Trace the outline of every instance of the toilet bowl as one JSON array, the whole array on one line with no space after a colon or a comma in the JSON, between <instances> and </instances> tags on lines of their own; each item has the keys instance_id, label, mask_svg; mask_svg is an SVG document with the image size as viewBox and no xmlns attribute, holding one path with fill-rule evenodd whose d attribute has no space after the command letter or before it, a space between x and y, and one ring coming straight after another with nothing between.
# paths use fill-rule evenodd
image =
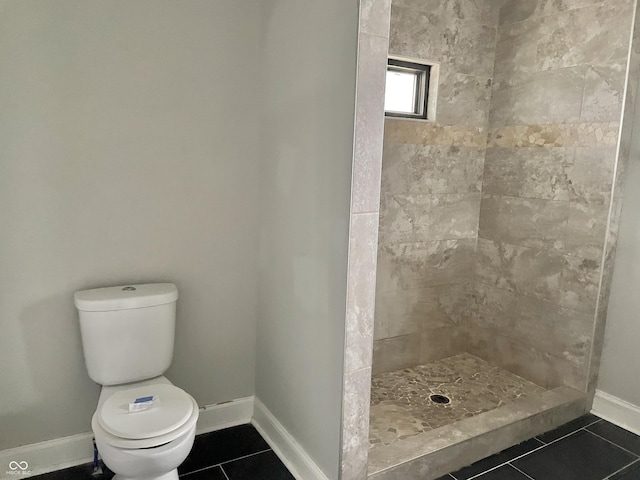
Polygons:
<instances>
[{"instance_id":1,"label":"toilet bowl","mask_svg":"<svg viewBox=\"0 0 640 480\"><path fill-rule=\"evenodd\" d=\"M116 475L115 480L178 480L177 468L186 458L193 445L198 414L198 405L192 397L182 390L174 386L164 377L117 387L104 387L97 409L92 418L92 428L98 449L104 462ZM159 404L140 412L128 412L128 404L146 393L159 397Z\"/></svg>"},{"instance_id":2,"label":"toilet bowl","mask_svg":"<svg viewBox=\"0 0 640 480\"><path fill-rule=\"evenodd\" d=\"M174 284L141 284L88 290L76 292L74 299L79 315L85 360L89 376L102 386L97 408L91 420L96 446L106 466L116 474L113 480L178 480L177 468L187 457L193 445L199 411L198 404L189 394L172 384L163 374L170 365L173 352L176 302L179 295ZM150 397L154 401L137 403Z\"/></svg>"}]
</instances>

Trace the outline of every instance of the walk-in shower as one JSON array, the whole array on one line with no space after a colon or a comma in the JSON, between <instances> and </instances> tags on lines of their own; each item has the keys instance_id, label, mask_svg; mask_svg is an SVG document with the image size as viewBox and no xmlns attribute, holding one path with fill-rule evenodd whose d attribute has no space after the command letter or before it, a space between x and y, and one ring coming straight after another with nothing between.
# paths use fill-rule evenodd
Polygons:
<instances>
[{"instance_id":1,"label":"walk-in shower","mask_svg":"<svg viewBox=\"0 0 640 480\"><path fill-rule=\"evenodd\" d=\"M622 111L633 111L639 59L631 42L635 1L467 0L396 0L392 1L388 54L439 65L435 120L385 119L380 208L375 319L369 434L369 479L421 478L432 479L581 415L589 407L595 386L606 306L620 190L614 188L624 157L625 125Z\"/></svg>"}]
</instances>

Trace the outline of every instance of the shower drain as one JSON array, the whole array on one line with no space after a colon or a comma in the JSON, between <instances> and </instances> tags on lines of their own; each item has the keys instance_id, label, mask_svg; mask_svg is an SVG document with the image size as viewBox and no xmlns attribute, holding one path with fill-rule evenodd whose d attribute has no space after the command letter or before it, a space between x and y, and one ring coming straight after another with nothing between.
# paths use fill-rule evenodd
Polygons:
<instances>
[{"instance_id":1,"label":"shower drain","mask_svg":"<svg viewBox=\"0 0 640 480\"><path fill-rule=\"evenodd\" d=\"M429 397L432 402L439 404L447 404L451 403L451 399L449 397L442 395L438 394L434 394Z\"/></svg>"}]
</instances>

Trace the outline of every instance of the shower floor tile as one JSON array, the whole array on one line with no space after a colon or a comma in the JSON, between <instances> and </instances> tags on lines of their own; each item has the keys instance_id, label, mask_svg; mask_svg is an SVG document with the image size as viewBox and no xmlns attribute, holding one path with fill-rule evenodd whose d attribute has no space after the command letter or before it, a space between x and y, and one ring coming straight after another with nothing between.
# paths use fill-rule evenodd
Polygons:
<instances>
[{"instance_id":1,"label":"shower floor tile","mask_svg":"<svg viewBox=\"0 0 640 480\"><path fill-rule=\"evenodd\" d=\"M370 428L370 448L388 445L396 441L447 425L505 405L517 399L542 393L545 389L502 369L493 366L477 357L465 353L423 365L375 375L372 380ZM450 403L444 404L435 403L430 399L430 395L444 395L450 399Z\"/></svg>"}]
</instances>

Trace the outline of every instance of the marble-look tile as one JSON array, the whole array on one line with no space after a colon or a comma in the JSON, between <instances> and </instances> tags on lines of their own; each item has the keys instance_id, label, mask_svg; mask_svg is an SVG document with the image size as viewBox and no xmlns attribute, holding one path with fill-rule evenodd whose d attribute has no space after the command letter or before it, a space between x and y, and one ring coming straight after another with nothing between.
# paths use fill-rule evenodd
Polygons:
<instances>
[{"instance_id":1,"label":"marble-look tile","mask_svg":"<svg viewBox=\"0 0 640 480\"><path fill-rule=\"evenodd\" d=\"M372 446L389 445L400 440L462 420L502 406L524 397L541 394L545 389L494 366L470 354L460 354L451 357L410 368L374 375L372 379L371 396L370 442ZM444 395L450 398L450 404L440 404L432 402L429 397L434 394Z\"/></svg>"},{"instance_id":2,"label":"marble-look tile","mask_svg":"<svg viewBox=\"0 0 640 480\"><path fill-rule=\"evenodd\" d=\"M490 240L479 238L477 247L476 268L476 274L481 282L524 295L554 303L558 303L563 261L560 254L495 242Z\"/></svg>"},{"instance_id":3,"label":"marble-look tile","mask_svg":"<svg viewBox=\"0 0 640 480\"><path fill-rule=\"evenodd\" d=\"M389 32L391 5L391 0L360 0L360 32L388 38Z\"/></svg>"},{"instance_id":4,"label":"marble-look tile","mask_svg":"<svg viewBox=\"0 0 640 480\"><path fill-rule=\"evenodd\" d=\"M341 466L341 478L359 480L364 480L367 475L368 439L371 378L371 369L363 369L354 372L346 373L344 377L344 387L342 417L342 443Z\"/></svg>"},{"instance_id":5,"label":"marble-look tile","mask_svg":"<svg viewBox=\"0 0 640 480\"><path fill-rule=\"evenodd\" d=\"M480 213L479 236L483 238L528 247L564 252L565 234L569 214L569 202L563 202L548 200L483 194Z\"/></svg>"},{"instance_id":6,"label":"marble-look tile","mask_svg":"<svg viewBox=\"0 0 640 480\"><path fill-rule=\"evenodd\" d=\"M480 205L480 194L475 192L470 194L448 194L426 195L415 194L405 195L398 194L392 195L387 194L383 195L381 201L379 243L385 245L403 243L411 243L450 239L471 238L477 236L477 228Z\"/></svg>"},{"instance_id":7,"label":"marble-look tile","mask_svg":"<svg viewBox=\"0 0 640 480\"><path fill-rule=\"evenodd\" d=\"M538 16L554 15L569 10L595 4L601 4L603 0L521 0L514 2L504 2L500 12L500 25L502 25L519 22Z\"/></svg>"},{"instance_id":8,"label":"marble-look tile","mask_svg":"<svg viewBox=\"0 0 640 480\"><path fill-rule=\"evenodd\" d=\"M589 313L594 314L597 301L600 270L600 259L595 260L578 257L565 256L562 268L562 276L560 284L560 296L559 303L564 306Z\"/></svg>"},{"instance_id":9,"label":"marble-look tile","mask_svg":"<svg viewBox=\"0 0 640 480\"><path fill-rule=\"evenodd\" d=\"M465 325L459 325L438 327L432 328L431 322L425 322L425 328L422 333L420 364L431 362L452 356L467 352L469 340Z\"/></svg>"},{"instance_id":10,"label":"marble-look tile","mask_svg":"<svg viewBox=\"0 0 640 480\"><path fill-rule=\"evenodd\" d=\"M488 146L495 147L541 147L545 148L564 147L615 147L617 143L619 123L613 122L600 123L557 124L537 125L510 125L491 128L488 135Z\"/></svg>"},{"instance_id":11,"label":"marble-look tile","mask_svg":"<svg viewBox=\"0 0 640 480\"><path fill-rule=\"evenodd\" d=\"M483 193L495 195L503 195L551 200L566 201L570 200L570 188L568 174L574 162L575 150L571 148L554 148L550 149L528 148L497 148L493 147L486 150L483 184Z\"/></svg>"},{"instance_id":12,"label":"marble-look tile","mask_svg":"<svg viewBox=\"0 0 640 480\"><path fill-rule=\"evenodd\" d=\"M599 265L597 261L579 257L573 257L549 251L507 244L479 238L478 242L476 262L476 274L481 282L526 296L587 313L594 313L598 285Z\"/></svg>"},{"instance_id":13,"label":"marble-look tile","mask_svg":"<svg viewBox=\"0 0 640 480\"><path fill-rule=\"evenodd\" d=\"M352 174L352 189L351 212L356 213L378 212L379 205L384 123L384 96L386 77L387 51L387 38L362 33L359 37L358 72L357 84L358 98L356 109L354 143L354 154Z\"/></svg>"},{"instance_id":14,"label":"marble-look tile","mask_svg":"<svg viewBox=\"0 0 640 480\"><path fill-rule=\"evenodd\" d=\"M624 64L616 64L618 65L598 66L591 66L587 71L585 78L585 85L583 95L581 118L581 122L600 121L619 121L622 110L622 102L624 93L625 75L625 68Z\"/></svg>"},{"instance_id":15,"label":"marble-look tile","mask_svg":"<svg viewBox=\"0 0 640 480\"><path fill-rule=\"evenodd\" d=\"M433 145L482 149L486 148L487 128L481 126L465 125L441 125L433 122L397 119L388 117L385 122L384 143L399 143L419 145Z\"/></svg>"},{"instance_id":16,"label":"marble-look tile","mask_svg":"<svg viewBox=\"0 0 640 480\"><path fill-rule=\"evenodd\" d=\"M519 84L528 76L540 71L580 66L625 64L631 23L630 16L632 5L631 1L624 0L616 3L604 2L593 3L578 9L566 9L556 12L553 17L543 16L530 16L526 19L501 26L498 30L494 76L497 83ZM515 2L503 9L503 14L513 11L524 16L531 11L531 2Z\"/></svg>"},{"instance_id":17,"label":"marble-look tile","mask_svg":"<svg viewBox=\"0 0 640 480\"><path fill-rule=\"evenodd\" d=\"M495 83L493 91L490 121L492 126L561 123L574 123L580 120L583 87L586 67L577 67L535 72L525 76L516 84Z\"/></svg>"},{"instance_id":18,"label":"marble-look tile","mask_svg":"<svg viewBox=\"0 0 640 480\"><path fill-rule=\"evenodd\" d=\"M423 242L430 240L431 206L432 201L431 195L417 194L391 194L383 193L381 197L379 240L380 245L415 242Z\"/></svg>"},{"instance_id":19,"label":"marble-look tile","mask_svg":"<svg viewBox=\"0 0 640 480\"><path fill-rule=\"evenodd\" d=\"M568 174L570 194L570 200L583 203L603 205L607 205L610 200L616 154L616 149L612 147L577 147L575 151L575 161Z\"/></svg>"},{"instance_id":20,"label":"marble-look tile","mask_svg":"<svg viewBox=\"0 0 640 480\"><path fill-rule=\"evenodd\" d=\"M593 205L571 202L569 209L569 215L564 239L564 250L566 254L592 260L599 264L602 257L605 239L609 207L604 205Z\"/></svg>"},{"instance_id":21,"label":"marble-look tile","mask_svg":"<svg viewBox=\"0 0 640 480\"><path fill-rule=\"evenodd\" d=\"M546 388L553 388L562 385L567 385L573 388L583 388L584 381L588 359L572 360L555 356L543 350L521 342L516 339L499 334L495 330L478 327L474 327L471 337L469 352L484 359L490 359L493 364L516 374Z\"/></svg>"},{"instance_id":22,"label":"marble-look tile","mask_svg":"<svg viewBox=\"0 0 640 480\"><path fill-rule=\"evenodd\" d=\"M451 327L464 321L469 315L470 288L464 284L453 284L410 290L403 290L387 292L376 292L375 320L374 339L380 339L411 334L420 334L424 328Z\"/></svg>"},{"instance_id":23,"label":"marble-look tile","mask_svg":"<svg viewBox=\"0 0 640 480\"><path fill-rule=\"evenodd\" d=\"M537 395L518 399L507 405L455 423L450 425L409 437L381 448L371 448L369 458L369 480L402 480L410 478L433 480L449 471L460 468L579 417L585 410L585 396L565 386Z\"/></svg>"},{"instance_id":24,"label":"marble-look tile","mask_svg":"<svg viewBox=\"0 0 640 480\"><path fill-rule=\"evenodd\" d=\"M461 74L451 70L450 65L441 65L437 100L436 119L439 124L452 125L471 125L486 126L488 122L492 87L492 82L491 78Z\"/></svg>"},{"instance_id":25,"label":"marble-look tile","mask_svg":"<svg viewBox=\"0 0 640 480\"><path fill-rule=\"evenodd\" d=\"M376 292L374 340L413 334L420 335L423 328L423 324L429 314L438 309L439 305L433 287L421 289L393 291L389 292ZM448 318L445 314L437 318Z\"/></svg>"},{"instance_id":26,"label":"marble-look tile","mask_svg":"<svg viewBox=\"0 0 640 480\"><path fill-rule=\"evenodd\" d=\"M421 334L412 334L383 339L374 341L373 360L372 368L374 375L385 372L392 371L413 366L418 364L420 360Z\"/></svg>"},{"instance_id":27,"label":"marble-look tile","mask_svg":"<svg viewBox=\"0 0 640 480\"><path fill-rule=\"evenodd\" d=\"M499 11L499 2L495 0L485 0L481 1L473 0L452 0L445 2L438 0L394 0L393 4L402 7L429 12L436 14L442 17L464 20L493 27L497 26Z\"/></svg>"},{"instance_id":28,"label":"marble-look tile","mask_svg":"<svg viewBox=\"0 0 640 480\"><path fill-rule=\"evenodd\" d=\"M438 240L474 238L478 235L478 220L480 213L481 197L481 193L467 193L465 194L435 194L431 196L429 240Z\"/></svg>"},{"instance_id":29,"label":"marble-look tile","mask_svg":"<svg viewBox=\"0 0 640 480\"><path fill-rule=\"evenodd\" d=\"M376 274L378 214L358 214L351 217L348 265L349 275L347 287L346 329L345 344L345 371L349 372L364 368L369 368L372 362Z\"/></svg>"},{"instance_id":30,"label":"marble-look tile","mask_svg":"<svg viewBox=\"0 0 640 480\"><path fill-rule=\"evenodd\" d=\"M537 45L536 69L553 69L571 67L578 65L609 65L613 63L626 63L631 22L631 14L632 2L623 0L619 2L604 2L555 14L552 22L545 18L540 24L540 39Z\"/></svg>"},{"instance_id":31,"label":"marble-look tile","mask_svg":"<svg viewBox=\"0 0 640 480\"><path fill-rule=\"evenodd\" d=\"M487 285L478 284L475 292L476 307L473 311L473 325L492 331L497 335L509 337L547 353L577 363L584 363L588 357L591 344L590 340L593 326L593 315L587 314Z\"/></svg>"},{"instance_id":32,"label":"marble-look tile","mask_svg":"<svg viewBox=\"0 0 640 480\"><path fill-rule=\"evenodd\" d=\"M484 156L483 151L471 148L430 145L398 144L385 140L383 159L382 178L382 190L385 194L398 193L424 194L431 193L446 194L480 192L482 181L482 172Z\"/></svg>"},{"instance_id":33,"label":"marble-look tile","mask_svg":"<svg viewBox=\"0 0 640 480\"><path fill-rule=\"evenodd\" d=\"M442 34L443 27L438 11L417 10L392 2L389 37L389 54L416 58L427 59L438 62L443 57L444 41Z\"/></svg>"},{"instance_id":34,"label":"marble-look tile","mask_svg":"<svg viewBox=\"0 0 640 480\"><path fill-rule=\"evenodd\" d=\"M389 37L389 52L393 55L398 55L413 58L427 59L452 66L456 72L489 77L493 74L493 49L495 44L496 30L495 26L484 25L479 19L460 18L461 10L445 5L449 3L470 3L457 1L443 3L442 7L435 10L411 9L393 2L391 12L391 23Z\"/></svg>"},{"instance_id":35,"label":"marble-look tile","mask_svg":"<svg viewBox=\"0 0 640 480\"><path fill-rule=\"evenodd\" d=\"M469 279L473 270L475 239L460 239L418 243L381 246L378 252L378 262L377 289L382 292L422 288L434 286L461 283Z\"/></svg>"}]
</instances>

